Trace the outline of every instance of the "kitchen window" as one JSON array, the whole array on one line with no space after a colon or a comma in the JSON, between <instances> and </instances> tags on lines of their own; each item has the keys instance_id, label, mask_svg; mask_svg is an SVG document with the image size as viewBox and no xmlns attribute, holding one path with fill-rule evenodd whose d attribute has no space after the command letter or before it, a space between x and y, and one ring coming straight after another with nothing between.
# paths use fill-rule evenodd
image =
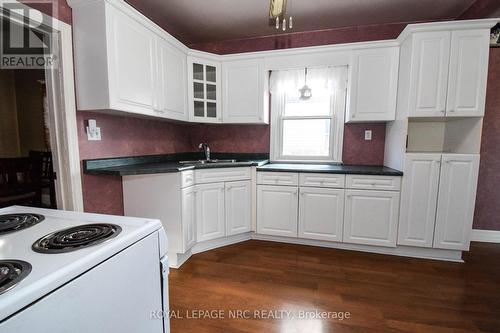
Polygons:
<instances>
[{"instance_id":1,"label":"kitchen window","mask_svg":"<svg viewBox=\"0 0 500 333\"><path fill-rule=\"evenodd\" d=\"M270 80L271 92L271 160L275 161L300 162L341 162L343 137L344 114L346 103L346 92L347 66L338 66L335 67L311 68L294 70L272 71Z\"/></svg>"}]
</instances>

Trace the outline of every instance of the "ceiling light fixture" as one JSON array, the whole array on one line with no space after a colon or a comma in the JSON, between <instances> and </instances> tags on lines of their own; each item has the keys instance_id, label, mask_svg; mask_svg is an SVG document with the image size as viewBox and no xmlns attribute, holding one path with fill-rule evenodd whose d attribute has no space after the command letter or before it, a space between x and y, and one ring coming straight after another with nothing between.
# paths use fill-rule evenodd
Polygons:
<instances>
[{"instance_id":1,"label":"ceiling light fixture","mask_svg":"<svg viewBox=\"0 0 500 333\"><path fill-rule=\"evenodd\" d=\"M284 32L288 29L293 29L293 17L289 15L288 22L287 26L286 12L287 4L287 0L270 0L269 18L272 26L274 24L276 29L278 30L281 28Z\"/></svg>"}]
</instances>

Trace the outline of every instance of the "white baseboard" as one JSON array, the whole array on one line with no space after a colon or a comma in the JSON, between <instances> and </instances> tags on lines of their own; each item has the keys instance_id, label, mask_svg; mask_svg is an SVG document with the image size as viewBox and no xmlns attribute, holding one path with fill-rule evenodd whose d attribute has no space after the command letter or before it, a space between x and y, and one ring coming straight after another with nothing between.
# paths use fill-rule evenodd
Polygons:
<instances>
[{"instance_id":1,"label":"white baseboard","mask_svg":"<svg viewBox=\"0 0 500 333\"><path fill-rule=\"evenodd\" d=\"M500 231L490 230L472 229L471 241L483 242L500 243Z\"/></svg>"},{"instance_id":2,"label":"white baseboard","mask_svg":"<svg viewBox=\"0 0 500 333\"><path fill-rule=\"evenodd\" d=\"M462 251L458 250L452 250L414 247L404 246L398 246L393 248L389 247L364 245L353 244L324 241L276 236L257 234L253 234L252 239L287 243L312 246L316 246L330 248L334 248L344 250L349 250L373 253L408 257L426 259L446 261L457 262L463 262L462 258Z\"/></svg>"}]
</instances>

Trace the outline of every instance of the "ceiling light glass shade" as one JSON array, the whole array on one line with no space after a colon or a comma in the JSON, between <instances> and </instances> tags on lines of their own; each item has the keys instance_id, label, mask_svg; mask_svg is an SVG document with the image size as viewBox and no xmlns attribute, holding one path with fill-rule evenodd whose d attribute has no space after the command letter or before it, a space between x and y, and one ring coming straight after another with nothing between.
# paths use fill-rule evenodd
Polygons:
<instances>
[{"instance_id":1,"label":"ceiling light glass shade","mask_svg":"<svg viewBox=\"0 0 500 333\"><path fill-rule=\"evenodd\" d=\"M287 0L271 0L270 3L270 7L269 16L272 20L273 19L277 17L283 16L286 11Z\"/></svg>"}]
</instances>

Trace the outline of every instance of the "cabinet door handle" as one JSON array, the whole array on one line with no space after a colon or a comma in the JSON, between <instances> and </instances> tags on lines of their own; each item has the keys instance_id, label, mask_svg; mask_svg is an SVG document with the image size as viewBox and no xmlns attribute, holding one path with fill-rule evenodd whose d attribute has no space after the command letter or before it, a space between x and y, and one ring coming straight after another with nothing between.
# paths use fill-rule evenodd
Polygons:
<instances>
[{"instance_id":1,"label":"cabinet door handle","mask_svg":"<svg viewBox=\"0 0 500 333\"><path fill-rule=\"evenodd\" d=\"M441 113L445 113L445 110L444 109L439 112Z\"/></svg>"},{"instance_id":2,"label":"cabinet door handle","mask_svg":"<svg viewBox=\"0 0 500 333\"><path fill-rule=\"evenodd\" d=\"M455 112L455 110L454 109L450 109L449 112Z\"/></svg>"}]
</instances>

